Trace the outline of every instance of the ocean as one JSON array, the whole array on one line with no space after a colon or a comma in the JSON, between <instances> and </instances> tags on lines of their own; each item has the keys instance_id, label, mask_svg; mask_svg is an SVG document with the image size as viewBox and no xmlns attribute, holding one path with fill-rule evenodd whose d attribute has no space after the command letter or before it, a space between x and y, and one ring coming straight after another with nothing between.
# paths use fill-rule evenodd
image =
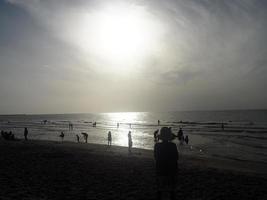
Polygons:
<instances>
[{"instance_id":1,"label":"ocean","mask_svg":"<svg viewBox=\"0 0 267 200\"><path fill-rule=\"evenodd\" d=\"M111 113L68 114L36 115L0 115L0 130L11 131L14 133L16 138L23 139L24 126L28 128L29 132L28 139L43 140L61 141L59 135L62 130L65 135L64 141L71 141L76 142L76 134L80 135L80 142L84 142L81 132L88 133L88 143L107 144L107 135L108 131L112 131L112 145L127 146L129 141L127 135L130 130L132 134L134 148L153 149L154 145L154 139L153 135L154 131L164 126L171 127L175 135L181 126L184 131L184 135L188 135L189 139L189 144L181 144L176 138L174 141L177 145L178 149L181 154L188 154L196 156L217 157L224 159L238 160L267 163L267 110L235 110L231 111L188 111L166 112L133 112ZM73 130L69 129L69 123L73 124ZM96 127L92 127L94 122L96 122ZM222 129L222 123L224 123L224 129ZM160 120L160 124L158 126L158 120ZM116 126L119 122L119 127Z\"/></svg>"}]
</instances>

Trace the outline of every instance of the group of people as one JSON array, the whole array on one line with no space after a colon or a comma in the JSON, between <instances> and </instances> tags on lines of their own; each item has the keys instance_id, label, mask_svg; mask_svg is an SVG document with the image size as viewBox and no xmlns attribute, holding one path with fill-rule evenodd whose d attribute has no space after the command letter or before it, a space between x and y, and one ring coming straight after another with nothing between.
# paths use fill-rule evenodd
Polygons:
<instances>
[{"instance_id":1,"label":"group of people","mask_svg":"<svg viewBox=\"0 0 267 200\"><path fill-rule=\"evenodd\" d=\"M1 136L6 140L15 140L15 136L12 132L12 131L7 132L2 130L1 131ZM24 139L27 140L28 140L28 130L25 126L24 131Z\"/></svg>"},{"instance_id":2,"label":"group of people","mask_svg":"<svg viewBox=\"0 0 267 200\"><path fill-rule=\"evenodd\" d=\"M128 134L128 150L130 154L131 152L133 143L132 138L131 131L129 131ZM111 131L108 131L108 146L111 146L112 144L112 136Z\"/></svg>"},{"instance_id":3,"label":"group of people","mask_svg":"<svg viewBox=\"0 0 267 200\"><path fill-rule=\"evenodd\" d=\"M15 135L11 132L13 131L6 132L2 130L1 132L1 136L6 140L15 140Z\"/></svg>"},{"instance_id":4,"label":"group of people","mask_svg":"<svg viewBox=\"0 0 267 200\"><path fill-rule=\"evenodd\" d=\"M177 135L176 135L172 133L172 134L173 140L175 137L180 141L180 145L183 145L185 141L186 145L187 144L189 143L189 139L188 135L184 136L183 129L180 127L179 131L177 133ZM154 131L154 141L157 142L158 142L160 138L159 129L158 129ZM170 131L172 132L171 129L171 127L169 127Z\"/></svg>"}]
</instances>

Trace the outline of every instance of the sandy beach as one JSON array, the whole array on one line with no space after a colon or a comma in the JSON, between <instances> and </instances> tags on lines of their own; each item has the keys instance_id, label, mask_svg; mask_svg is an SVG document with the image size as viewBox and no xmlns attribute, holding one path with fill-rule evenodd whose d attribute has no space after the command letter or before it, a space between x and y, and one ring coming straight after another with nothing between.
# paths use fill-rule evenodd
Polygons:
<instances>
[{"instance_id":1,"label":"sandy beach","mask_svg":"<svg viewBox=\"0 0 267 200\"><path fill-rule=\"evenodd\" d=\"M78 143L66 142L36 141L32 140L26 141L21 140L15 141L5 141L0 138L0 199L6 200L9 199L156 199L156 188L154 160L152 151L139 149L134 149L131 155L128 154L128 149L123 147ZM203 157L195 158L183 155L180 155L178 177L178 182L176 190L177 199L267 199L266 187L267 183L267 179L266 164L260 163L251 163L240 161L229 161L217 159L208 159Z\"/></svg>"}]
</instances>

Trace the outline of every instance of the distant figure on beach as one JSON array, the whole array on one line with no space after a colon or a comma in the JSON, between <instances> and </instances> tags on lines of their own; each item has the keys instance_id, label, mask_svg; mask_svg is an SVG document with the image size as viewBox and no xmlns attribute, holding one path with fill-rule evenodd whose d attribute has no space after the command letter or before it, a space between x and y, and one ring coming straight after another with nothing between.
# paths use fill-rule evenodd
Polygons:
<instances>
[{"instance_id":1,"label":"distant figure on beach","mask_svg":"<svg viewBox=\"0 0 267 200\"><path fill-rule=\"evenodd\" d=\"M78 134L76 134L76 138L78 143L80 142L80 138Z\"/></svg>"},{"instance_id":2,"label":"distant figure on beach","mask_svg":"<svg viewBox=\"0 0 267 200\"><path fill-rule=\"evenodd\" d=\"M96 124L98 123L94 122L93 125L93 127L96 127Z\"/></svg>"},{"instance_id":3,"label":"distant figure on beach","mask_svg":"<svg viewBox=\"0 0 267 200\"><path fill-rule=\"evenodd\" d=\"M62 133L58 136L61 137L62 143L64 138L64 135L65 137L64 132L60 132Z\"/></svg>"},{"instance_id":4,"label":"distant figure on beach","mask_svg":"<svg viewBox=\"0 0 267 200\"><path fill-rule=\"evenodd\" d=\"M108 146L111 146L112 140L111 130L110 132L109 130L108 135Z\"/></svg>"},{"instance_id":5,"label":"distant figure on beach","mask_svg":"<svg viewBox=\"0 0 267 200\"><path fill-rule=\"evenodd\" d=\"M117 123L117 128L119 128L119 123Z\"/></svg>"},{"instance_id":6,"label":"distant figure on beach","mask_svg":"<svg viewBox=\"0 0 267 200\"><path fill-rule=\"evenodd\" d=\"M132 140L131 131L129 131L128 136L128 149L129 153L131 153L132 145Z\"/></svg>"},{"instance_id":7,"label":"distant figure on beach","mask_svg":"<svg viewBox=\"0 0 267 200\"><path fill-rule=\"evenodd\" d=\"M158 127L160 124L160 120L158 120Z\"/></svg>"},{"instance_id":8,"label":"distant figure on beach","mask_svg":"<svg viewBox=\"0 0 267 200\"><path fill-rule=\"evenodd\" d=\"M162 140L162 142L156 143L154 146L154 156L156 163L157 186L157 195L158 199L162 199L162 194L164 191L168 191L170 195L171 199L175 199L175 188L177 179L178 155L179 157L178 152L176 145L176 144L171 142L174 138L172 133L170 129L167 127L162 127L160 131L160 140Z\"/></svg>"},{"instance_id":9,"label":"distant figure on beach","mask_svg":"<svg viewBox=\"0 0 267 200\"><path fill-rule=\"evenodd\" d=\"M27 135L28 137L28 130L25 126L24 131L24 136L25 140L28 140Z\"/></svg>"},{"instance_id":10,"label":"distant figure on beach","mask_svg":"<svg viewBox=\"0 0 267 200\"><path fill-rule=\"evenodd\" d=\"M155 132L154 130L154 140L155 142L159 141L159 136L158 132L159 134L159 130L158 128Z\"/></svg>"},{"instance_id":11,"label":"distant figure on beach","mask_svg":"<svg viewBox=\"0 0 267 200\"><path fill-rule=\"evenodd\" d=\"M181 145L183 144L184 140L184 136L182 128L180 126L180 128L177 134L178 140L179 140Z\"/></svg>"},{"instance_id":12,"label":"distant figure on beach","mask_svg":"<svg viewBox=\"0 0 267 200\"><path fill-rule=\"evenodd\" d=\"M222 130L224 130L224 123L222 123L221 126Z\"/></svg>"},{"instance_id":13,"label":"distant figure on beach","mask_svg":"<svg viewBox=\"0 0 267 200\"><path fill-rule=\"evenodd\" d=\"M187 145L189 143L189 139L188 135L186 135L184 140Z\"/></svg>"},{"instance_id":14,"label":"distant figure on beach","mask_svg":"<svg viewBox=\"0 0 267 200\"><path fill-rule=\"evenodd\" d=\"M70 121L69 123L69 131L72 131L73 129L73 125Z\"/></svg>"},{"instance_id":15,"label":"distant figure on beach","mask_svg":"<svg viewBox=\"0 0 267 200\"><path fill-rule=\"evenodd\" d=\"M84 136L85 143L89 142L88 141L88 134L84 132L80 133Z\"/></svg>"}]
</instances>

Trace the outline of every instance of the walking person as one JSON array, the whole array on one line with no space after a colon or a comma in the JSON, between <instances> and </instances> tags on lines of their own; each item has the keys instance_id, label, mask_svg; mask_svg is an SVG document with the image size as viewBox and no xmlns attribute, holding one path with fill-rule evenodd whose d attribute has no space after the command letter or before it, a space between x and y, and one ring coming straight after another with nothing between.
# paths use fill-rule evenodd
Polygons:
<instances>
[{"instance_id":1,"label":"walking person","mask_svg":"<svg viewBox=\"0 0 267 200\"><path fill-rule=\"evenodd\" d=\"M26 142L28 140L27 135L28 137L28 130L25 126L24 131L24 136Z\"/></svg>"},{"instance_id":2,"label":"walking person","mask_svg":"<svg viewBox=\"0 0 267 200\"><path fill-rule=\"evenodd\" d=\"M160 140L162 140L162 142L156 143L154 146L154 156L156 163L157 186L157 198L160 199L162 198L162 193L164 192L168 192L172 200L176 199L175 198L175 190L177 178L178 158L178 152L177 147L175 143L171 142L174 138L173 134L172 134L170 129L167 127L162 127L160 131Z\"/></svg>"},{"instance_id":3,"label":"walking person","mask_svg":"<svg viewBox=\"0 0 267 200\"><path fill-rule=\"evenodd\" d=\"M131 153L132 145L133 142L132 141L131 131L129 131L128 136L128 152Z\"/></svg>"},{"instance_id":4,"label":"walking person","mask_svg":"<svg viewBox=\"0 0 267 200\"><path fill-rule=\"evenodd\" d=\"M112 142L112 138L111 131L109 131L108 134L108 146L111 146Z\"/></svg>"}]
</instances>

